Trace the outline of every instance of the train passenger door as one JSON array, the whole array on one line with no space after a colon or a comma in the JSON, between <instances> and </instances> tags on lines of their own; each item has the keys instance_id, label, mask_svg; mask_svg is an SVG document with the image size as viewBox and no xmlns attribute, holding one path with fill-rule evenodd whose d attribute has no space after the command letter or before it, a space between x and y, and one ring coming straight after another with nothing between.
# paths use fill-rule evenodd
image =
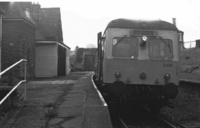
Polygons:
<instances>
[{"instance_id":1,"label":"train passenger door","mask_svg":"<svg viewBox=\"0 0 200 128\"><path fill-rule=\"evenodd\" d=\"M102 70L103 58L103 53L102 42L104 38L102 36L102 32L100 32L98 33L97 46L98 46L97 53L97 72L96 70L97 74L97 78L100 83L102 81L103 75L102 71L103 69Z\"/></svg>"}]
</instances>

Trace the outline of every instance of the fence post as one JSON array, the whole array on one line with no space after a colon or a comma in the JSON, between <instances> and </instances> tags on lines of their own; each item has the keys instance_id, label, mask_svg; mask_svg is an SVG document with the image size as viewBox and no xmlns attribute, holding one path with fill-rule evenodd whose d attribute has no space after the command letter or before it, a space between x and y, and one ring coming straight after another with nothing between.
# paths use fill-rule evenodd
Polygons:
<instances>
[{"instance_id":1,"label":"fence post","mask_svg":"<svg viewBox=\"0 0 200 128\"><path fill-rule=\"evenodd\" d=\"M27 61L25 59L24 64L24 79L25 81L24 85L25 83L24 88L24 100L26 100L26 92L27 86L26 88L27 84Z\"/></svg>"}]
</instances>

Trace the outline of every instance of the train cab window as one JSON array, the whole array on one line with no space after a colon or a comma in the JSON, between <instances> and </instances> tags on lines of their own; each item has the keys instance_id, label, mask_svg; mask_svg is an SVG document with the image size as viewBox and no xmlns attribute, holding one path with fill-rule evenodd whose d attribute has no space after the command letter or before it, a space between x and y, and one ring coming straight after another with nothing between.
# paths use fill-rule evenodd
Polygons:
<instances>
[{"instance_id":1,"label":"train cab window","mask_svg":"<svg viewBox=\"0 0 200 128\"><path fill-rule=\"evenodd\" d=\"M117 37L113 38L113 49L112 53L113 57L129 58L137 58L138 54L138 38L136 37L127 37L123 36L125 37Z\"/></svg>"},{"instance_id":2,"label":"train cab window","mask_svg":"<svg viewBox=\"0 0 200 128\"><path fill-rule=\"evenodd\" d=\"M149 57L152 59L172 59L173 57L173 49L172 40L168 39L158 38L150 38L148 42L149 44Z\"/></svg>"}]
</instances>

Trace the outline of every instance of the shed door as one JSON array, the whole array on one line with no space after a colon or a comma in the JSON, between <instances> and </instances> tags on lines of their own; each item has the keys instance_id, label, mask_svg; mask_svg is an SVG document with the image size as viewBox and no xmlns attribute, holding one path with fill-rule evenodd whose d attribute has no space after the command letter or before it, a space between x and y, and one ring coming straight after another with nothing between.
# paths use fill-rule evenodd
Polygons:
<instances>
[{"instance_id":1,"label":"shed door","mask_svg":"<svg viewBox=\"0 0 200 128\"><path fill-rule=\"evenodd\" d=\"M35 73L36 77L52 77L57 76L57 69L58 57L57 52L58 54L57 49L57 44L37 44L36 47L36 51L35 55L36 53L35 60Z\"/></svg>"},{"instance_id":2,"label":"shed door","mask_svg":"<svg viewBox=\"0 0 200 128\"><path fill-rule=\"evenodd\" d=\"M58 76L65 76L66 74L66 49L60 46L58 46Z\"/></svg>"}]
</instances>

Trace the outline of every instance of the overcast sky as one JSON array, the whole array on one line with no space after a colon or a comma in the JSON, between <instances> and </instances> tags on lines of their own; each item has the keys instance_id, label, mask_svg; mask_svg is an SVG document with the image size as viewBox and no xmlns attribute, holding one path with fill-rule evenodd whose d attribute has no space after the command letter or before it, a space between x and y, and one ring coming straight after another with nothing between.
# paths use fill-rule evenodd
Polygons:
<instances>
[{"instance_id":1,"label":"overcast sky","mask_svg":"<svg viewBox=\"0 0 200 128\"><path fill-rule=\"evenodd\" d=\"M109 21L119 18L138 19L159 19L167 21L172 23L172 18L176 18L177 24L178 29L184 31L184 41L193 41L200 38L200 15L199 10L200 0L37 0L42 7L60 7L61 9L62 26L63 30L64 43L69 46L73 50L76 46L83 47L87 47L96 46L97 38L97 33L104 30L107 25Z\"/></svg>"}]
</instances>

